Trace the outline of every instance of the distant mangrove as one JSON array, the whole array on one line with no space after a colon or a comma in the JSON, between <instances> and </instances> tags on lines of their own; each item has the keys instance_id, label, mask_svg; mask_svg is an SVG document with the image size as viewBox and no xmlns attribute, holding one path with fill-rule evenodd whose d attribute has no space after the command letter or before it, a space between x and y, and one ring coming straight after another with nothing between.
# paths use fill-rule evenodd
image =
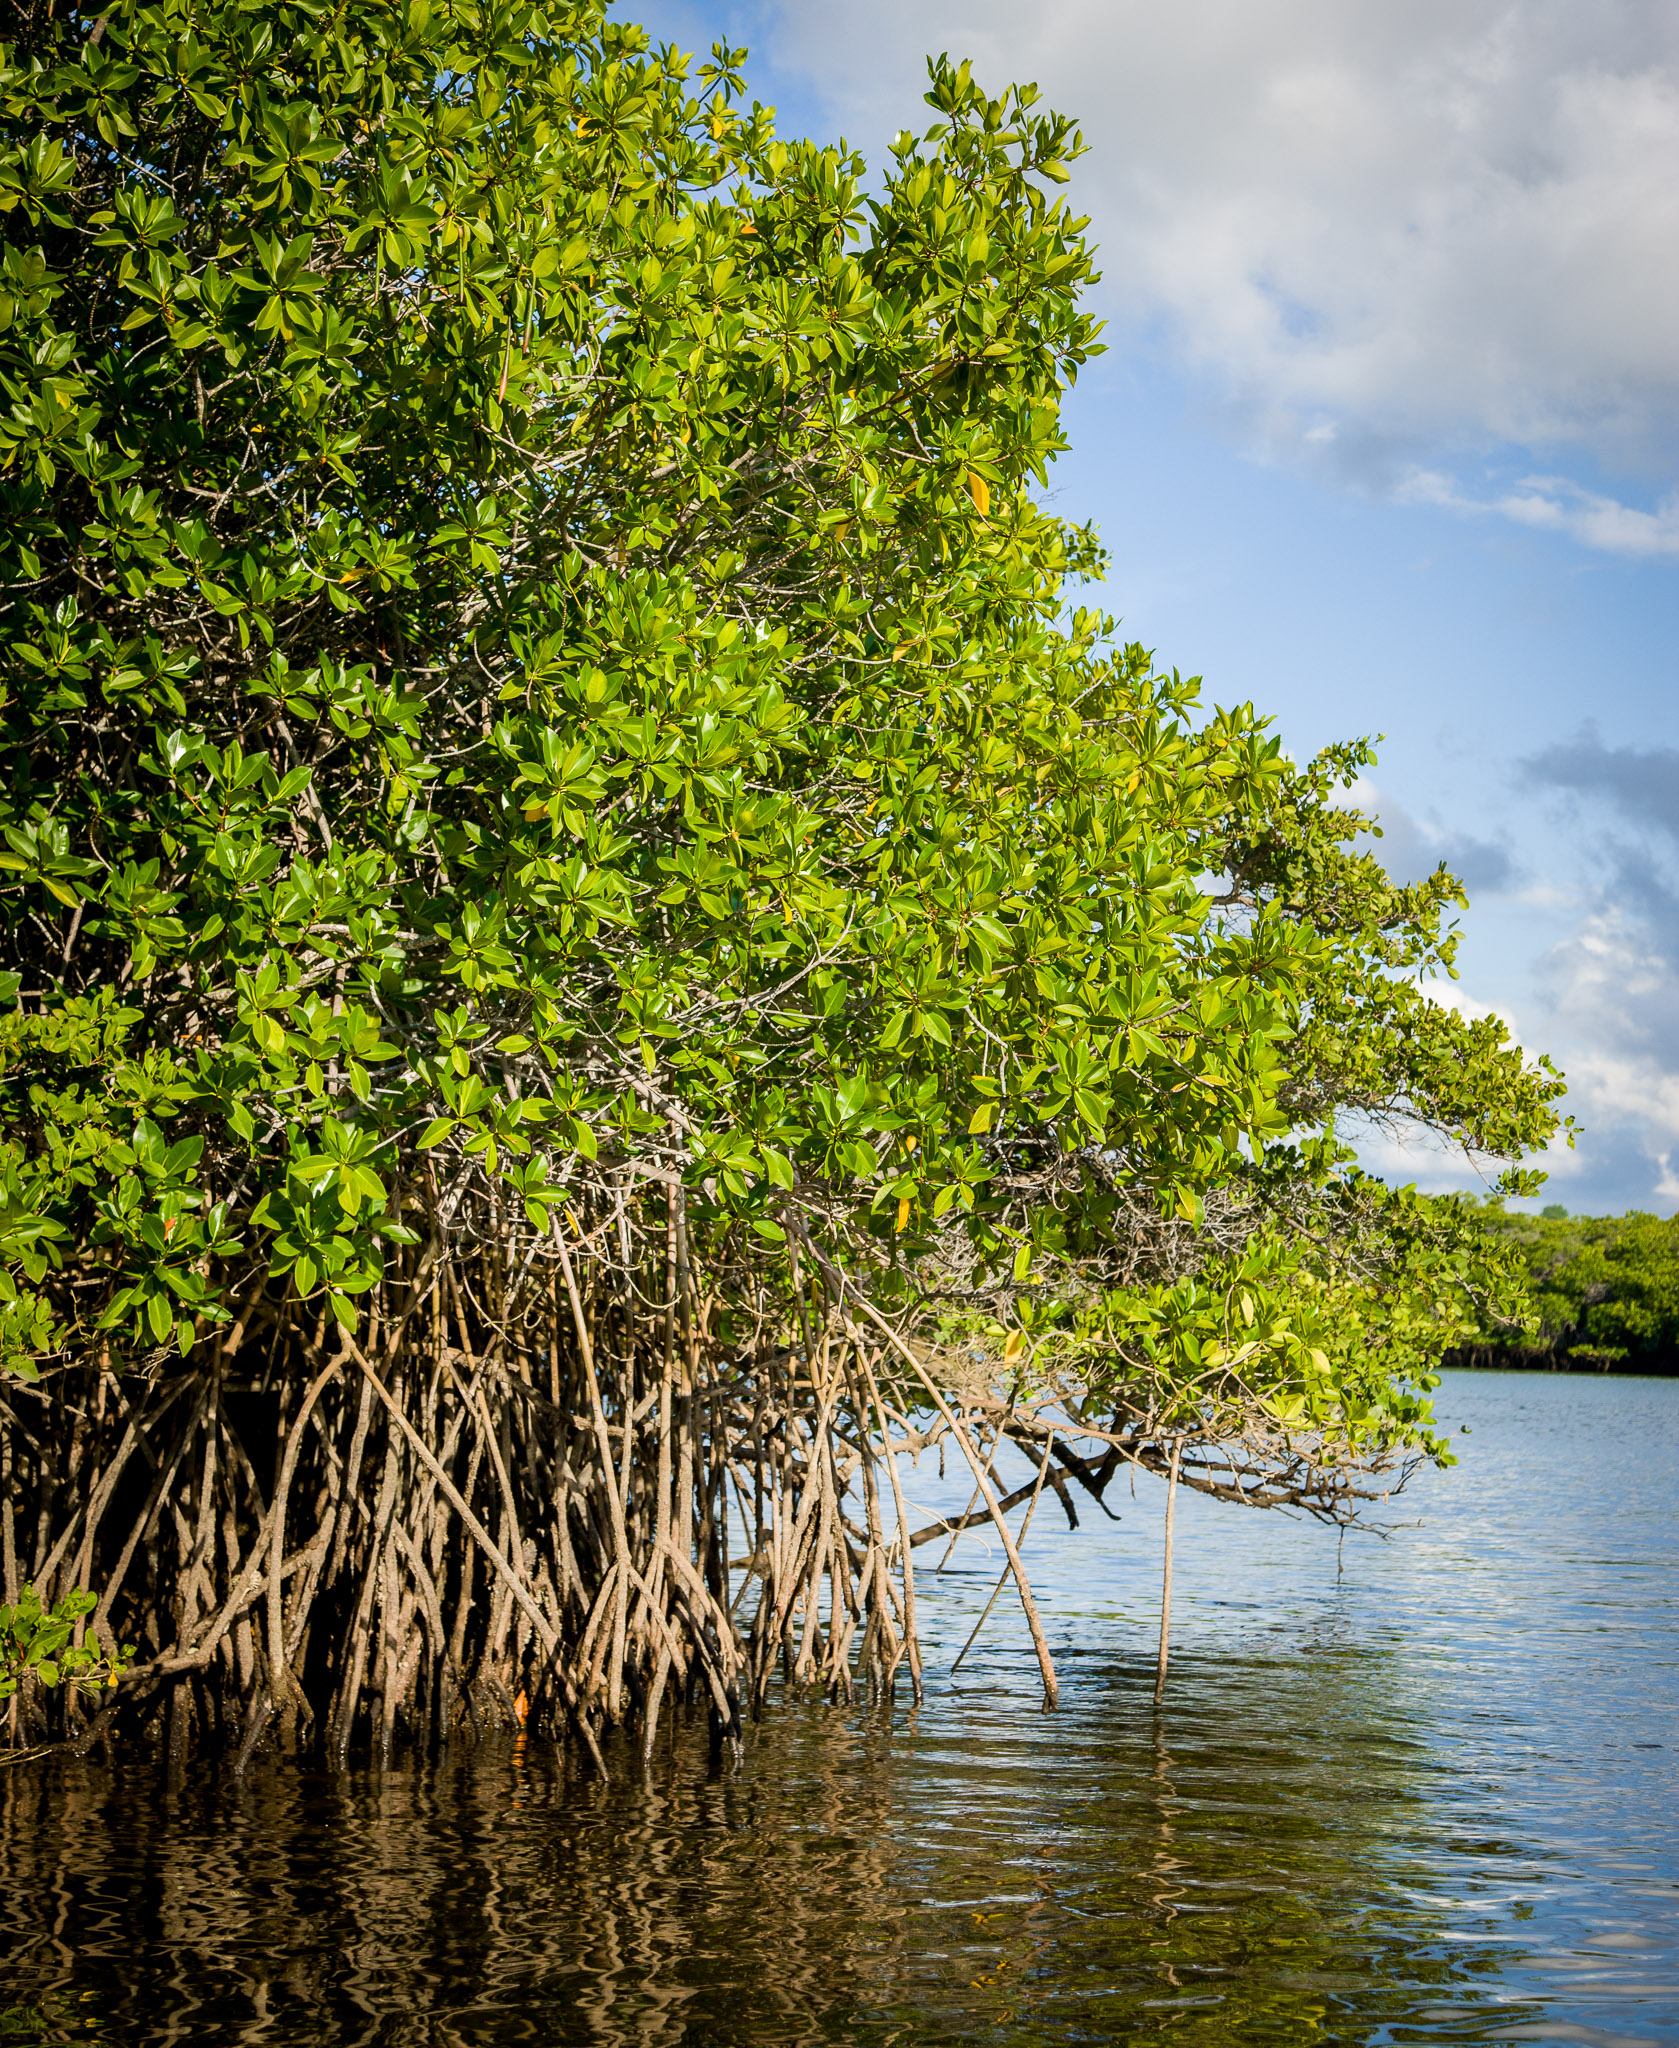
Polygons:
<instances>
[{"instance_id":1,"label":"distant mangrove","mask_svg":"<svg viewBox=\"0 0 1679 2048\"><path fill-rule=\"evenodd\" d=\"M1670 1374L1679 1371L1679 1220L1633 1211L1618 1217L1571 1216L1561 1205L1549 1205L1538 1215L1511 1212L1495 1200L1479 1212L1481 1225L1495 1244L1516 1257L1531 1294L1528 1321L1514 1326L1487 1320L1448 1356L1451 1364Z\"/></svg>"}]
</instances>

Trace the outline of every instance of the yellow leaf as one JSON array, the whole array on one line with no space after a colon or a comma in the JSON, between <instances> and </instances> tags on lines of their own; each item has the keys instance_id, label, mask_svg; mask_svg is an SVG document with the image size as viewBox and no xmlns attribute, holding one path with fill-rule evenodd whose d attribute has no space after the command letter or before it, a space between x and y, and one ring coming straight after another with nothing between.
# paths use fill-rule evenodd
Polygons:
<instances>
[{"instance_id":1,"label":"yellow leaf","mask_svg":"<svg viewBox=\"0 0 1679 2048\"><path fill-rule=\"evenodd\" d=\"M988 515L990 503L989 487L987 481L975 471L968 471L966 478L967 487L977 510L982 517Z\"/></svg>"},{"instance_id":2,"label":"yellow leaf","mask_svg":"<svg viewBox=\"0 0 1679 2048\"><path fill-rule=\"evenodd\" d=\"M902 1197L899 1201L896 1224L896 1230L901 1233L906 1227L909 1219L911 1206L909 1197Z\"/></svg>"},{"instance_id":3,"label":"yellow leaf","mask_svg":"<svg viewBox=\"0 0 1679 2048\"><path fill-rule=\"evenodd\" d=\"M1022 1333L1017 1330L1009 1334L1005 1347L1003 1362L1006 1366L1014 1363L1019 1357L1024 1347L1024 1339Z\"/></svg>"}]
</instances>

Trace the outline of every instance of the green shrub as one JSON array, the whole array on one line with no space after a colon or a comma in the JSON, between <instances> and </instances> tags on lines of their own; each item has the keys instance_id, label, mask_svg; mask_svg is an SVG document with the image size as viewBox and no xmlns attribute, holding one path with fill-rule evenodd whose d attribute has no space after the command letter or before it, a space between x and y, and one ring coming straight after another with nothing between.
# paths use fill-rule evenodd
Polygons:
<instances>
[{"instance_id":1,"label":"green shrub","mask_svg":"<svg viewBox=\"0 0 1679 2048\"><path fill-rule=\"evenodd\" d=\"M88 1591L72 1591L46 1610L33 1587L25 1587L14 1604L0 1604L0 1702L12 1698L27 1677L50 1689L62 1683L79 1692L116 1688L136 1649L127 1644L107 1655L100 1647L73 1642L79 1626L97 1609L98 1596Z\"/></svg>"}]
</instances>

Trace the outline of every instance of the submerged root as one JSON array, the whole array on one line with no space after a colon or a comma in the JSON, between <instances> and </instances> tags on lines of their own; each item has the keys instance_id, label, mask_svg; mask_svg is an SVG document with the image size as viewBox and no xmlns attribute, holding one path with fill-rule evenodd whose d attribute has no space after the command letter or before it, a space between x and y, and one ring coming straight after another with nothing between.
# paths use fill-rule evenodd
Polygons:
<instances>
[{"instance_id":1,"label":"submerged root","mask_svg":"<svg viewBox=\"0 0 1679 2048\"><path fill-rule=\"evenodd\" d=\"M1057 1678L1007 1513L1048 1488L1075 1524L1074 1491L1099 1503L1125 1467L1163 1471L1178 1445L1181 1483L1218 1496L1348 1519L1370 1482L1288 1444L1194 1441L1190 1424L1167 1424L1135 1390L1097 1423L1046 1387L1031 1401L927 1360L827 1266L811 1294L795 1283L791 1316L743 1320L694 1286L676 1214L645 1268L612 1266L552 1236L510 1276L498 1250L389 1276L353 1336L259 1290L225 1338L158 1378L116 1377L101 1360L62 1371L39 1390L10 1386L0 1407L9 1482L0 1519L7 1598L27 1579L49 1600L76 1586L99 1589L98 1640L141 1645L118 1699L100 1708L25 1685L3 1726L14 1749L150 1727L174 1754L205 1740L231 1751L240 1769L266 1744L344 1755L511 1730L573 1741L602 1772L612 1731L635 1729L650 1760L662 1719L703 1712L719 1754L761 1711L774 1678L840 1702L924 1687L913 1560L920 1546L984 1523L1000 1539L1054 1704ZM897 1457L937 1449L965 1457L975 1481L969 1510L913 1529ZM1026 1455L1032 1476L1009 1492L991 1477L1005 1439Z\"/></svg>"}]
</instances>

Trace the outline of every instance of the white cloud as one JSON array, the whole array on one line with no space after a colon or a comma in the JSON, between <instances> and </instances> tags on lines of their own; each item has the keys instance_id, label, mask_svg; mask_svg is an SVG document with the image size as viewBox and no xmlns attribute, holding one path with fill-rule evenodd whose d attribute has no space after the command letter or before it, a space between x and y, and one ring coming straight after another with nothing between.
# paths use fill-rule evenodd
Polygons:
<instances>
[{"instance_id":1,"label":"white cloud","mask_svg":"<svg viewBox=\"0 0 1679 2048\"><path fill-rule=\"evenodd\" d=\"M1363 1167L1393 1184L1413 1184L1426 1193L1460 1192L1487 1194L1509 1164L1507 1160L1478 1156L1435 1132L1418 1125L1387 1125L1371 1120L1347 1118L1342 1133L1355 1146ZM1506 1005L1484 1003L1467 992L1459 982L1431 974L1416 983L1424 999L1469 1021L1497 1017L1513 1044L1522 1044L1521 1031Z\"/></svg>"},{"instance_id":2,"label":"white cloud","mask_svg":"<svg viewBox=\"0 0 1679 2048\"><path fill-rule=\"evenodd\" d=\"M1519 875L1507 844L1444 829L1437 819L1418 821L1367 777L1359 776L1346 794L1350 806L1378 820L1382 836L1356 841L1359 849L1373 853L1393 881L1402 884L1426 879L1444 862L1473 898L1511 893Z\"/></svg>"},{"instance_id":3,"label":"white cloud","mask_svg":"<svg viewBox=\"0 0 1679 2048\"><path fill-rule=\"evenodd\" d=\"M1395 1186L1411 1185L1428 1194L1464 1192L1482 1195L1491 1191L1504 1162L1490 1162L1483 1170L1460 1150L1422 1134L1363 1131L1351 1126L1342 1134L1354 1143L1360 1164L1366 1171Z\"/></svg>"},{"instance_id":4,"label":"white cloud","mask_svg":"<svg viewBox=\"0 0 1679 2048\"><path fill-rule=\"evenodd\" d=\"M1583 1128L1577 1144L1560 1128L1542 1152L1525 1162L1548 1176L1543 1192L1527 1207L1560 1200L1582 1213L1614 1213L1630 1206L1671 1214L1679 1205L1679 1071L1641 1036L1617 996L1676 992L1674 967L1637 929L1611 911L1600 911L1550 956L1550 988L1527 1022L1537 1028L1530 1034L1507 1004L1483 1002L1449 979L1427 978L1419 986L1426 997L1470 1020L1496 1015L1530 1057L1543 1047L1566 1073L1569 1093L1561 1108ZM1489 1191L1505 1162L1477 1159L1426 1130L1348 1128L1366 1168L1395 1183L1411 1183L1428 1193Z\"/></svg>"},{"instance_id":5,"label":"white cloud","mask_svg":"<svg viewBox=\"0 0 1679 2048\"><path fill-rule=\"evenodd\" d=\"M1552 951L1545 967L1555 1025L1573 1042L1596 1048L1591 1086L1600 1104L1619 1115L1652 1117L1679 1137L1679 1070L1674 1063L1679 1039L1679 963L1674 956L1672 934L1610 901L1589 915L1570 938Z\"/></svg>"},{"instance_id":6,"label":"white cloud","mask_svg":"<svg viewBox=\"0 0 1679 2048\"><path fill-rule=\"evenodd\" d=\"M1589 1210L1640 1206L1668 1213L1679 1205L1679 751L1663 746L1607 747L1589 724L1571 738L1541 748L1520 764L1520 784L1549 803L1550 822L1570 848L1569 887L1545 907L1568 912L1568 931L1539 961L1536 985L1522 1007L1533 1045L1548 1051L1569 1080L1566 1108L1585 1128L1574 1152L1555 1145L1542 1163L1554 1181L1547 1193Z\"/></svg>"},{"instance_id":7,"label":"white cloud","mask_svg":"<svg viewBox=\"0 0 1679 2048\"><path fill-rule=\"evenodd\" d=\"M876 136L916 119L920 54L971 55L982 83L1034 78L1050 102L1080 117L1093 149L1075 188L1103 250L1106 303L1121 335L1157 331L1221 390L1259 446L1372 486L1567 532L1587 546L1658 558L1679 553L1679 500L1649 511L1544 477L1482 500L1425 471L1468 447L1575 447L1598 464L1670 479L1679 458L1679 9L1664 0L1382 0L1183 0L1169 7L1124 0L911 0L782 0L776 55L812 77L848 126Z\"/></svg>"},{"instance_id":8,"label":"white cloud","mask_svg":"<svg viewBox=\"0 0 1679 2048\"><path fill-rule=\"evenodd\" d=\"M1666 496L1653 514L1628 505L1559 477L1531 477L1498 496L1479 499L1466 495L1451 478L1437 471L1417 468L1402 476L1393 494L1399 502L1430 505L1468 515L1500 516L1528 526L1567 533L1589 547L1637 559L1679 559L1679 492Z\"/></svg>"},{"instance_id":9,"label":"white cloud","mask_svg":"<svg viewBox=\"0 0 1679 2048\"><path fill-rule=\"evenodd\" d=\"M1544 1161L1554 1180L1590 1203L1621 1207L1630 1195L1639 1205L1669 1211L1679 1204L1679 1065L1675 1061L1674 1025L1679 1013L1679 969L1668 933L1627 906L1610 900L1601 904L1545 962L1546 1042L1569 1081L1567 1109L1584 1126L1585 1136L1576 1152Z\"/></svg>"},{"instance_id":10,"label":"white cloud","mask_svg":"<svg viewBox=\"0 0 1679 2048\"><path fill-rule=\"evenodd\" d=\"M1471 1022L1495 1016L1504 1024L1513 1041L1520 1043L1520 1032L1507 1006L1481 1001L1471 995L1458 983L1436 975L1422 977L1417 985L1421 994L1430 1002Z\"/></svg>"}]
</instances>

